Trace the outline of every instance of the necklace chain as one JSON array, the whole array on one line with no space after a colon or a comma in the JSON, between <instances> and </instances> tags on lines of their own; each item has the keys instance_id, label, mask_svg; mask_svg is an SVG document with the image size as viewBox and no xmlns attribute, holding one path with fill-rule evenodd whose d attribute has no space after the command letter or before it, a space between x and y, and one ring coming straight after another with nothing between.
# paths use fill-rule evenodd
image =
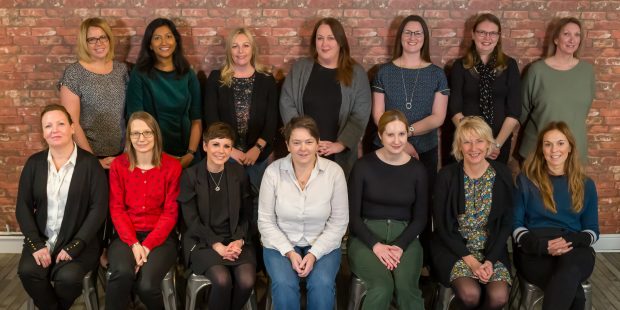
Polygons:
<instances>
[{"instance_id":1,"label":"necklace chain","mask_svg":"<svg viewBox=\"0 0 620 310\"><path fill-rule=\"evenodd\" d=\"M224 171L222 170L218 181L216 182L210 171L208 171L209 175L215 184L216 185L215 190L215 191L219 192L220 190L220 186L219 186L221 182Z\"/></svg>"},{"instance_id":2,"label":"necklace chain","mask_svg":"<svg viewBox=\"0 0 620 310\"><path fill-rule=\"evenodd\" d=\"M421 63L417 66L419 67L413 69L417 69L416 75L416 79L415 79L413 88L411 92L411 96L410 100L409 97L408 92L406 88L403 70L404 65L403 64L402 60L401 58L400 65L400 71L403 85L403 89L405 94L405 106L407 110L410 110L412 107L413 96L416 89L420 71Z\"/></svg>"}]
</instances>

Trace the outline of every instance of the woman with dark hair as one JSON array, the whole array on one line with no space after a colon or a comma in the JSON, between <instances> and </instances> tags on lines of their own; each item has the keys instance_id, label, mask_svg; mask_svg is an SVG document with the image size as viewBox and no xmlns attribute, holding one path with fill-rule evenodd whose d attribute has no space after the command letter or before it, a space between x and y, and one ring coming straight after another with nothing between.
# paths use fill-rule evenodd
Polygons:
<instances>
[{"instance_id":1,"label":"woman with dark hair","mask_svg":"<svg viewBox=\"0 0 620 310\"><path fill-rule=\"evenodd\" d=\"M300 291L300 278L306 278L307 298L307 310L333 309L335 301L335 279L339 269L341 257L340 245L348 223L348 203L346 179L341 167L332 161L319 156L319 130L312 117L293 117L284 129L284 137L289 151L289 155L274 162L267 168L261 185L259 199L258 227L260 231L266 269L271 279L271 290L275 309L300 309L301 296Z\"/></svg>"},{"instance_id":2,"label":"woman with dark hair","mask_svg":"<svg viewBox=\"0 0 620 310\"><path fill-rule=\"evenodd\" d=\"M313 118L320 129L320 141L318 147L318 154L334 160L341 166L347 176L357 158L358 144L365 130L369 115L371 102L369 84L365 70L351 58L349 46L343 26L338 20L328 17L320 20L315 24L310 43L311 58L304 58L297 61L293 66L284 82L280 99L280 112L284 123L288 123L293 117L305 115Z\"/></svg>"},{"instance_id":3,"label":"woman with dark hair","mask_svg":"<svg viewBox=\"0 0 620 310\"><path fill-rule=\"evenodd\" d=\"M181 172L181 166L178 161L163 152L161 131L155 119L147 112L134 112L129 119L126 134L126 152L114 160L110 169L110 215L118 236L110 245L108 251L110 276L108 282L105 301L106 309L127 309L133 288L148 309L163 309L163 299L161 291L161 281L176 261L177 253L177 238L174 229L177 221L178 207L176 200L179 193L179 179Z\"/></svg>"},{"instance_id":4,"label":"woman with dark hair","mask_svg":"<svg viewBox=\"0 0 620 310\"><path fill-rule=\"evenodd\" d=\"M595 262L595 253L592 246L599 238L598 209L598 198L594 182L586 176L580 162L576 141L567 124L563 122L551 122L539 133L535 151L526 161L522 172L517 178L517 188L515 192L515 208L513 228L513 238L517 245L514 254L515 264L520 275L544 291L543 310L552 309L585 309L585 297L581 283L589 278L593 271Z\"/></svg>"},{"instance_id":5,"label":"woman with dark hair","mask_svg":"<svg viewBox=\"0 0 620 310\"><path fill-rule=\"evenodd\" d=\"M196 152L200 143L200 137L202 129L201 118L200 87L195 73L184 56L181 36L173 22L164 18L158 18L149 23L145 31L135 69L131 73L130 79L127 89L127 117L137 111L146 111L154 117L161 128L163 143L163 151L179 159L183 168L198 160Z\"/></svg>"},{"instance_id":6,"label":"woman with dark hair","mask_svg":"<svg viewBox=\"0 0 620 310\"><path fill-rule=\"evenodd\" d=\"M378 131L383 147L363 157L355 164L349 180L350 222L351 237L348 249L348 256L352 272L366 283L367 290L362 309L389 309L395 292L398 309L424 309L424 304L418 282L422 265L423 252L418 237L426 225L428 207L427 203L428 193L426 175L424 166L404 151L407 140L407 130L408 122L402 111L388 110L380 117Z\"/></svg>"},{"instance_id":7,"label":"woman with dark hair","mask_svg":"<svg viewBox=\"0 0 620 310\"><path fill-rule=\"evenodd\" d=\"M494 142L489 158L504 163L508 162L510 155L512 133L521 115L520 80L520 75L517 63L514 59L504 54L502 49L501 26L499 19L495 15L488 13L477 15L472 28L472 41L465 57L456 60L452 68L450 79L451 94L449 100L449 110L453 122L456 126L464 116L481 116L493 130Z\"/></svg>"},{"instance_id":8,"label":"woman with dark hair","mask_svg":"<svg viewBox=\"0 0 620 310\"><path fill-rule=\"evenodd\" d=\"M188 228L183 237L185 262L194 274L205 275L212 283L208 305L208 309L240 309L246 304L254 285L256 274L256 257L248 231L252 210L252 205L248 178L242 166L229 160L234 146L235 136L232 127L225 123L215 122L208 127L203 136L203 148L207 155L206 159L184 171L181 180L181 190L178 200L183 212L183 217Z\"/></svg>"},{"instance_id":9,"label":"woman with dark hair","mask_svg":"<svg viewBox=\"0 0 620 310\"><path fill-rule=\"evenodd\" d=\"M522 108L521 123L524 128L519 154L525 159L535 150L538 133L551 121L562 121L568 124L575 136L576 148L579 152L582 163L586 163L588 159L586 129L586 119L596 91L595 84L594 68L591 64L578 58L579 51L582 45L584 34L580 21L573 17L565 17L556 22L551 33L551 40L547 53L547 57L532 64L524 77L522 88Z\"/></svg>"},{"instance_id":10,"label":"woman with dark hair","mask_svg":"<svg viewBox=\"0 0 620 310\"><path fill-rule=\"evenodd\" d=\"M490 126L479 116L469 116L463 118L457 126L452 147L452 154L459 161L440 169L435 188L433 216L435 228L431 248L433 270L442 285L452 288L464 309L501 309L508 301L511 280L507 241L510 235L512 219L512 196L513 188L512 175L507 166L502 163L486 159L492 151L492 146L495 141Z\"/></svg>"},{"instance_id":11,"label":"woman with dark hair","mask_svg":"<svg viewBox=\"0 0 620 310\"><path fill-rule=\"evenodd\" d=\"M70 115L63 106L53 104L45 107L41 114L42 133L48 148L29 157L21 173L16 204L16 217L24 237L24 245L18 266L18 274L26 291L39 309L69 309L75 300L82 293L82 280L86 274L96 268L100 250L100 241L96 234L105 218L108 195L105 173L97 158L88 152L78 147L73 141L74 125Z\"/></svg>"}]
</instances>

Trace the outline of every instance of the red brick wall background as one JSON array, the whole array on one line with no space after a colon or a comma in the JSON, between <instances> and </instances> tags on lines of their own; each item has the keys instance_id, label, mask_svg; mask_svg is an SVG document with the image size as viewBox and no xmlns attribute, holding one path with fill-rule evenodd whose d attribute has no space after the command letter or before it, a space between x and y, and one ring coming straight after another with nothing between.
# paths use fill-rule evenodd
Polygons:
<instances>
[{"instance_id":1,"label":"red brick wall background","mask_svg":"<svg viewBox=\"0 0 620 310\"><path fill-rule=\"evenodd\" d=\"M517 59L521 68L541 56L548 24L554 17L575 16L583 21L585 30L583 58L595 64L597 79L596 99L588 119L590 144L588 173L596 182L599 194L601 231L605 233L620 233L620 48L620 1L609 1L431 0L126 0L0 0L0 231L19 230L13 214L20 171L27 157L42 148L39 119L41 106L58 102L57 82L66 64L76 61L74 50L79 23L87 17L100 16L109 22L117 39L116 59L132 62L136 59L142 34L149 21L160 15L174 20L183 36L187 56L197 72L207 74L222 63L224 51L223 42L228 30L242 25L250 27L257 37L262 62L271 66L277 77L284 77L294 59L307 54L310 36L314 22L323 16L335 16L343 22L351 45L353 57L367 68L388 60L399 19L410 14L418 14L426 19L431 29L431 54L434 63L443 66L457 58L469 40L464 21L480 11L490 11L501 19L503 27L502 37L505 51Z\"/></svg>"}]
</instances>

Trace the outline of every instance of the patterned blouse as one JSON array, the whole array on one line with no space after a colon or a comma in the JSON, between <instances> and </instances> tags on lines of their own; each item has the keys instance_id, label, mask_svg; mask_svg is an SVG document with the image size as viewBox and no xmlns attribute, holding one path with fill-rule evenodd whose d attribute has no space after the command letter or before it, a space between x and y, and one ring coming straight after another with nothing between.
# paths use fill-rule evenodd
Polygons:
<instances>
[{"instance_id":1,"label":"patterned blouse","mask_svg":"<svg viewBox=\"0 0 620 310\"><path fill-rule=\"evenodd\" d=\"M233 99L235 110L238 140L235 147L245 152L248 148L246 139L246 135L248 130L248 123L252 99L254 80L254 74L250 77L246 78L239 78L233 77L232 81Z\"/></svg>"}]
</instances>

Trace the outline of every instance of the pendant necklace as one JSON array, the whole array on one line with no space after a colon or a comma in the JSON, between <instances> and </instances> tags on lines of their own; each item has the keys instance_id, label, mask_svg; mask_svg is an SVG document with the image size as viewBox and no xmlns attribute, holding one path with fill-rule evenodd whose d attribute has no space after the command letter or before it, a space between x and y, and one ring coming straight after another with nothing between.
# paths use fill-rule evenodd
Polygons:
<instances>
[{"instance_id":1,"label":"pendant necklace","mask_svg":"<svg viewBox=\"0 0 620 310\"><path fill-rule=\"evenodd\" d=\"M405 95L405 106L407 110L410 110L412 107L413 96L416 88L420 71L421 71L419 67L417 69L416 78L414 82L414 86L411 93L411 98L409 99L408 93L406 88L404 76L403 71L403 64L401 59L401 64L400 69L403 86L403 88ZM420 65L418 66L421 66L421 62Z\"/></svg>"},{"instance_id":2,"label":"pendant necklace","mask_svg":"<svg viewBox=\"0 0 620 310\"><path fill-rule=\"evenodd\" d=\"M219 180L216 182L212 175L210 171L208 171L209 174L211 178L216 186L215 187L215 191L218 192L220 191L220 186L219 186L222 179L223 173L223 169L220 175Z\"/></svg>"}]
</instances>

